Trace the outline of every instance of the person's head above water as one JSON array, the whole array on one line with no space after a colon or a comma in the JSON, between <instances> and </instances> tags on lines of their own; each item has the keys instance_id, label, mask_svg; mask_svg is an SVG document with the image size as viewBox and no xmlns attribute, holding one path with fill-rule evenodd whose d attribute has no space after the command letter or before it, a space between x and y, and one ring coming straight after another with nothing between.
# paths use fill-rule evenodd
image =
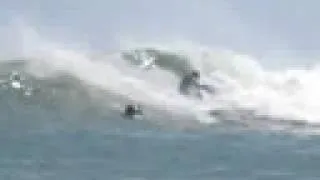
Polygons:
<instances>
[{"instance_id":1,"label":"person's head above water","mask_svg":"<svg viewBox=\"0 0 320 180\"><path fill-rule=\"evenodd\" d=\"M193 70L191 74L192 74L192 76L196 78L200 78L200 72L196 70Z\"/></svg>"}]
</instances>

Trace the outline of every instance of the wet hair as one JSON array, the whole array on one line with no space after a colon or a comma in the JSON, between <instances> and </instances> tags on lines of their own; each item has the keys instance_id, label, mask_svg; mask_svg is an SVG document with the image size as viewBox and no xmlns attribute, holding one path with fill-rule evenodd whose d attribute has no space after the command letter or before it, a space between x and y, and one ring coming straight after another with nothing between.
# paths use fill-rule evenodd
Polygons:
<instances>
[{"instance_id":1,"label":"wet hair","mask_svg":"<svg viewBox=\"0 0 320 180\"><path fill-rule=\"evenodd\" d=\"M126 105L125 110L125 114L128 115L134 115L135 111L135 109L134 105L128 104L130 105Z\"/></svg>"},{"instance_id":2,"label":"wet hair","mask_svg":"<svg viewBox=\"0 0 320 180\"><path fill-rule=\"evenodd\" d=\"M191 73L193 77L200 77L200 72L195 70L193 71L191 72L193 73Z\"/></svg>"},{"instance_id":3,"label":"wet hair","mask_svg":"<svg viewBox=\"0 0 320 180\"><path fill-rule=\"evenodd\" d=\"M129 104L125 106L125 112L124 112L126 116L142 115L143 114L141 106L139 105L138 105Z\"/></svg>"}]
</instances>

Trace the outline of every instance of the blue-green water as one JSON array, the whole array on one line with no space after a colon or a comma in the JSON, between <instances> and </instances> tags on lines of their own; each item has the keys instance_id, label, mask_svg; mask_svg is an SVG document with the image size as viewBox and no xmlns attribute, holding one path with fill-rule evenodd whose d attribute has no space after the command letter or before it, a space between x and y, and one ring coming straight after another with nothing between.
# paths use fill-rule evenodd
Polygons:
<instances>
[{"instance_id":1,"label":"blue-green water","mask_svg":"<svg viewBox=\"0 0 320 180\"><path fill-rule=\"evenodd\" d=\"M319 136L320 119L319 52L319 26L316 20L319 13L317 1L198 0L184 0L98 1L57 0L53 1L35 0L1 0L0 5L0 180L176 180L320 180L320 157ZM203 93L203 100L179 94L178 87L183 77L196 69L200 74L199 82L214 91ZM145 115L140 119L124 119L121 115L124 106L130 103L140 104ZM22 82L8 82L13 71L22 73Z\"/></svg>"},{"instance_id":2,"label":"blue-green water","mask_svg":"<svg viewBox=\"0 0 320 180\"><path fill-rule=\"evenodd\" d=\"M115 113L111 116L100 116L92 114L81 115L79 108L71 108L67 111L59 110L53 105L43 108L44 104L39 107L35 102L23 103L21 99L11 96L2 102L2 111L0 137L0 173L1 179L25 180L44 179L73 179L77 180L100 179L128 179L165 180L222 179L227 180L250 179L317 179L320 175L318 168L320 164L320 154L319 137L274 131L260 130L247 130L226 126L222 128L198 128L191 130L181 130L153 124L146 121L139 121L125 120Z\"/></svg>"},{"instance_id":3,"label":"blue-green water","mask_svg":"<svg viewBox=\"0 0 320 180\"><path fill-rule=\"evenodd\" d=\"M220 130L201 132L201 130L190 132L158 130L151 127L147 129L143 125L132 128L124 128L119 125L108 128L107 122L101 122L105 129L90 129L86 127L60 130L59 127L54 127L50 130L37 131L30 128L26 128L11 126L9 130L1 130L0 171L1 179L75 179L79 180L96 179L136 179L165 180L170 179L174 180L199 179L223 179L227 180L246 179L317 179L320 175L318 168L320 164L319 138L284 134L280 133L270 133L246 131L230 132Z\"/></svg>"},{"instance_id":4,"label":"blue-green water","mask_svg":"<svg viewBox=\"0 0 320 180\"><path fill-rule=\"evenodd\" d=\"M25 90L19 90L6 86L1 86L0 101L0 179L21 180L34 180L38 179L55 180L96 180L100 179L139 180L197 180L212 179L231 180L282 179L287 180L301 179L306 180L319 179L320 155L319 136L302 133L312 131L303 124L278 125L274 127L283 126L284 132L270 127L275 124L272 119L263 119L258 121L254 118L250 120L246 119L234 120L239 123L224 123L212 124L200 123L201 119L174 114L175 109L165 113L151 116L158 111L149 110L145 118L138 120L124 119L116 109L110 108L108 103L117 101L116 96L94 87L89 86L75 76L65 75L49 78L38 78L26 76L26 83L39 88L29 96L24 94ZM291 131L300 129L300 133ZM119 102L124 103L123 99L119 98ZM7 78L4 72L3 79ZM265 122L260 124L256 122Z\"/></svg>"}]
</instances>

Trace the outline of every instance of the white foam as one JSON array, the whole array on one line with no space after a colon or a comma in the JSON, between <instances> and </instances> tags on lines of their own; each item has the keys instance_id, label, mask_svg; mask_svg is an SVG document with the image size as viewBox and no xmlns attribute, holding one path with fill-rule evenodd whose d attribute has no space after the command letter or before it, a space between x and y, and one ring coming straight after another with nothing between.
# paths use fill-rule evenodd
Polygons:
<instances>
[{"instance_id":1,"label":"white foam","mask_svg":"<svg viewBox=\"0 0 320 180\"><path fill-rule=\"evenodd\" d=\"M252 57L229 51L211 48L192 43L179 42L161 43L163 44L149 43L125 42L119 49L143 47L153 47L162 50L180 53L187 55L194 67L201 70L203 79L219 87L218 94L214 97L209 96L203 102L184 98L176 92L179 79L170 72L156 67L149 71L144 71L121 60L118 53L112 54L99 59L93 59L93 54L68 48L59 43L47 40L38 35L32 28L28 27L28 31L21 33L23 45L23 56L31 60L28 67L30 73L43 78L55 76L61 72L66 72L71 74L86 83L91 84L120 95L125 96L129 99L177 113L185 112L192 113L204 121L202 116L205 109L217 108L227 109L231 109L236 106L243 107L249 107L270 115L279 116L288 119L298 119L316 123L320 122L320 85L317 85L320 77L320 72L318 66L311 69L304 69L300 68L274 71L267 71Z\"/></svg>"},{"instance_id":2,"label":"white foam","mask_svg":"<svg viewBox=\"0 0 320 180\"><path fill-rule=\"evenodd\" d=\"M15 89L21 89L22 87L21 83L17 81L13 81L12 83L11 81L11 87Z\"/></svg>"}]
</instances>

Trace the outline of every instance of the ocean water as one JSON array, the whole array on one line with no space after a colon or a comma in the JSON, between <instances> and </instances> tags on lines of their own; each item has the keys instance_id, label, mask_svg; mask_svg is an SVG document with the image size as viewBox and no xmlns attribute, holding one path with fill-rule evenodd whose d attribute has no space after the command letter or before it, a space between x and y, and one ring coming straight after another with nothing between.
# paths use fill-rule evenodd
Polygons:
<instances>
[{"instance_id":1,"label":"ocean water","mask_svg":"<svg viewBox=\"0 0 320 180\"><path fill-rule=\"evenodd\" d=\"M320 164L319 138L317 134L320 120L319 104L320 90L317 84L320 73L318 66L306 69L300 67L277 70L264 69L255 58L246 55L189 42L155 43L127 42L115 52L99 55L86 51L74 49L58 43L45 40L31 27L19 27L24 30L21 34L23 53L17 58L2 58L0 68L0 109L1 113L0 128L0 179L24 180L45 179L69 179L86 180L93 179L158 180L221 179L225 180L252 179L301 179L305 180L318 179L320 175L318 168ZM194 69L201 71L201 81L215 88L214 95L203 91L203 100L182 96L176 90L182 76ZM144 116L133 119L124 118L121 114L127 103L139 103L143 108ZM18 73L22 80L16 81L12 80L14 73Z\"/></svg>"},{"instance_id":2,"label":"ocean water","mask_svg":"<svg viewBox=\"0 0 320 180\"><path fill-rule=\"evenodd\" d=\"M59 74L41 77L29 70L35 66L27 66L32 62L20 61L7 61L2 64L3 69L2 73L3 83L10 79L10 72L20 72L24 80L20 83L31 90L24 88L18 89L9 84L2 83L1 92L1 118L0 139L1 143L0 156L0 174L3 179L127 179L225 179L317 179L320 175L318 170L320 153L318 144L319 138L311 133L317 126L302 118L301 123L284 116L279 120L271 114L263 118L251 112L251 116L246 116L246 111L242 111L242 119L233 114L234 110L229 110L225 106L219 121L200 115L189 106L182 106L169 100L163 102L164 109L158 103L156 96L154 102L143 101L145 97L141 96L139 100L146 108L146 118L130 120L124 118L120 115L124 104L133 101L107 91L100 86L89 85L73 74L64 71ZM196 106L200 102L184 101ZM148 105L154 107L148 109ZM116 83L115 87L121 86Z\"/></svg>"},{"instance_id":3,"label":"ocean water","mask_svg":"<svg viewBox=\"0 0 320 180\"><path fill-rule=\"evenodd\" d=\"M1 149L1 178L6 179L316 179L319 175L318 167L319 163L318 137L299 138L286 134L267 134L259 132L243 132L231 133L226 131L208 132L177 132L149 129L138 127L123 128L123 124L110 129L103 122L104 130L95 130L84 127L65 130L58 128L54 131L38 131L31 128L23 128L26 132L21 132L21 128L11 128L14 132L1 131L1 141L4 145Z\"/></svg>"}]
</instances>

